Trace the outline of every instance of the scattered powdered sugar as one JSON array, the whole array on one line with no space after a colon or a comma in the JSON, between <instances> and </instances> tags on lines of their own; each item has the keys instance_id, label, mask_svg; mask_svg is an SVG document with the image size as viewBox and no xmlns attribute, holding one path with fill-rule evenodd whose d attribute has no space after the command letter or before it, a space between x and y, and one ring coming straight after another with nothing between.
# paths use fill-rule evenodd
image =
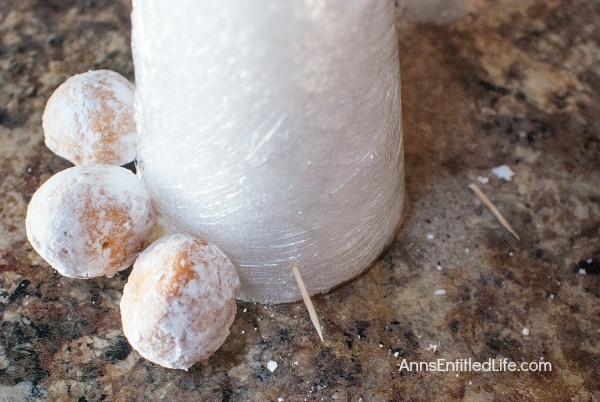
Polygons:
<instances>
[{"instance_id":1,"label":"scattered powdered sugar","mask_svg":"<svg viewBox=\"0 0 600 402\"><path fill-rule=\"evenodd\" d=\"M108 165L89 165L69 168L53 176L35 192L28 207L26 222L27 236L34 249L55 269L63 275L78 278L87 278L105 275L109 276L130 266L143 247L146 239L154 224L155 216L150 198L142 184L132 172L124 168Z\"/></svg>"},{"instance_id":2,"label":"scattered powdered sugar","mask_svg":"<svg viewBox=\"0 0 600 402\"><path fill-rule=\"evenodd\" d=\"M430 233L426 235L427 240L432 240L434 239L434 235Z\"/></svg>"},{"instance_id":3,"label":"scattered powdered sugar","mask_svg":"<svg viewBox=\"0 0 600 402\"><path fill-rule=\"evenodd\" d=\"M444 295L446 294L446 290L442 289L439 289L433 292L436 295Z\"/></svg>"},{"instance_id":4,"label":"scattered powdered sugar","mask_svg":"<svg viewBox=\"0 0 600 402\"><path fill-rule=\"evenodd\" d=\"M505 165L501 165L492 169L492 173L498 177L499 178L506 181L511 181L512 177L514 176L514 172L511 170L509 166Z\"/></svg>"},{"instance_id":5,"label":"scattered powdered sugar","mask_svg":"<svg viewBox=\"0 0 600 402\"><path fill-rule=\"evenodd\" d=\"M174 234L160 239L142 253L136 262L125 288L121 304L121 313L124 332L133 347L146 359L169 368L187 369L196 362L207 358L219 348L227 337L236 312L236 296L240 285L237 272L227 257L214 245L183 234Z\"/></svg>"},{"instance_id":6,"label":"scattered powdered sugar","mask_svg":"<svg viewBox=\"0 0 600 402\"><path fill-rule=\"evenodd\" d=\"M436 352L440 345L440 343L429 343L425 350L429 352Z\"/></svg>"},{"instance_id":7,"label":"scattered powdered sugar","mask_svg":"<svg viewBox=\"0 0 600 402\"><path fill-rule=\"evenodd\" d=\"M276 361L272 360L271 360L267 363L267 367L270 372L274 372L278 367L278 363Z\"/></svg>"},{"instance_id":8,"label":"scattered powdered sugar","mask_svg":"<svg viewBox=\"0 0 600 402\"><path fill-rule=\"evenodd\" d=\"M482 176L478 176L477 179L480 183L485 184L487 184L489 182L489 178L487 177Z\"/></svg>"},{"instance_id":9,"label":"scattered powdered sugar","mask_svg":"<svg viewBox=\"0 0 600 402\"><path fill-rule=\"evenodd\" d=\"M525 326L522 330L522 334L525 336L528 336L530 334L530 330L526 327Z\"/></svg>"}]
</instances>

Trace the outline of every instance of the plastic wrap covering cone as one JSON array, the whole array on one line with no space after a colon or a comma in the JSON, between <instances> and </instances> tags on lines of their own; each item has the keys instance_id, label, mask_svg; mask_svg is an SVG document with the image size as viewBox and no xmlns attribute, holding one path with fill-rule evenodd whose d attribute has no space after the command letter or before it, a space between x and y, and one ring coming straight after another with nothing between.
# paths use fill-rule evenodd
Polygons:
<instances>
[{"instance_id":1,"label":"plastic wrap covering cone","mask_svg":"<svg viewBox=\"0 0 600 402\"><path fill-rule=\"evenodd\" d=\"M311 294L326 291L366 270L391 240L401 213L403 198L403 158L400 119L399 65L393 2L376 0L326 1L301 1L134 0L133 27L137 120L141 138L138 148L139 170L169 229L196 233L216 244L230 257L239 272L241 283L240 299L277 304L297 300L301 297L290 267L296 263Z\"/></svg>"}]
</instances>

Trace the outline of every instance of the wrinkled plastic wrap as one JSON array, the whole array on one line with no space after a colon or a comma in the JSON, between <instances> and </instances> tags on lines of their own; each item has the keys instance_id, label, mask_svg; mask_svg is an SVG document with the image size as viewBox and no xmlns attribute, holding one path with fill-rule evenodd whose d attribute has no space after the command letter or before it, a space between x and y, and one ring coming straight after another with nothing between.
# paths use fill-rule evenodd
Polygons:
<instances>
[{"instance_id":1,"label":"wrinkled plastic wrap","mask_svg":"<svg viewBox=\"0 0 600 402\"><path fill-rule=\"evenodd\" d=\"M247 0L241 1L193 0L133 0L133 45L136 79L136 113L141 137L138 149L138 169L170 231L191 231L218 245L237 266L242 284L240 299L277 304L297 300L301 297L290 266L297 264L310 293L324 292L366 270L392 239L401 213L403 198L403 160L400 118L399 67L393 2L380 0L312 1Z\"/></svg>"}]
</instances>

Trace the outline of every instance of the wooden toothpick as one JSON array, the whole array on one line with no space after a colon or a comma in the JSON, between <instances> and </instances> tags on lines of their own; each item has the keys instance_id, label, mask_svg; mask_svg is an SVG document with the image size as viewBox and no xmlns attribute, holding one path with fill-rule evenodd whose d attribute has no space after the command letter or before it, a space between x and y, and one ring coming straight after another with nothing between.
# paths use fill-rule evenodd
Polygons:
<instances>
[{"instance_id":1,"label":"wooden toothpick","mask_svg":"<svg viewBox=\"0 0 600 402\"><path fill-rule=\"evenodd\" d=\"M517 240L521 239L511 226L502 215L485 194L481 191L477 185L473 184L469 184L469 188L475 193L488 208L498 220L504 228L510 232Z\"/></svg>"},{"instance_id":2,"label":"wooden toothpick","mask_svg":"<svg viewBox=\"0 0 600 402\"><path fill-rule=\"evenodd\" d=\"M315 328L318 334L321 341L324 341L317 313L312 302L300 273L296 265L292 265L292 271L299 288L305 305L306 305L311 321Z\"/></svg>"}]
</instances>

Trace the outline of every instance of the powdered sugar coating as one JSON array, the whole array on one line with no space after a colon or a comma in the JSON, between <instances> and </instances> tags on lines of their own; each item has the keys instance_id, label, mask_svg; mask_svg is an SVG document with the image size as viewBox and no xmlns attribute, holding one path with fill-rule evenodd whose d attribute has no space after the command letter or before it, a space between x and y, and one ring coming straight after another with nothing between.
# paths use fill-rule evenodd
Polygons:
<instances>
[{"instance_id":1,"label":"powdered sugar coating","mask_svg":"<svg viewBox=\"0 0 600 402\"><path fill-rule=\"evenodd\" d=\"M236 312L236 296L240 286L237 272L230 260L217 246L187 235L174 234L160 239L140 254L125 286L120 306L124 332L132 347L147 359L168 368L187 369L196 362L208 358L221 346L227 337Z\"/></svg>"},{"instance_id":2,"label":"powdered sugar coating","mask_svg":"<svg viewBox=\"0 0 600 402\"><path fill-rule=\"evenodd\" d=\"M155 216L150 198L138 178L130 170L110 165L89 165L69 168L53 176L35 192L28 207L26 221L27 236L34 249L55 269L64 276L76 278L87 278L105 275L110 276L132 264L140 251L146 246L145 241L154 224Z\"/></svg>"},{"instance_id":3,"label":"powdered sugar coating","mask_svg":"<svg viewBox=\"0 0 600 402\"><path fill-rule=\"evenodd\" d=\"M107 70L96 70L73 76L59 86L47 102L43 117L43 125L46 146L56 154L70 161L76 165L82 165L102 163L117 165L123 165L135 160L137 136L134 115L134 86L126 78L115 72Z\"/></svg>"}]
</instances>

